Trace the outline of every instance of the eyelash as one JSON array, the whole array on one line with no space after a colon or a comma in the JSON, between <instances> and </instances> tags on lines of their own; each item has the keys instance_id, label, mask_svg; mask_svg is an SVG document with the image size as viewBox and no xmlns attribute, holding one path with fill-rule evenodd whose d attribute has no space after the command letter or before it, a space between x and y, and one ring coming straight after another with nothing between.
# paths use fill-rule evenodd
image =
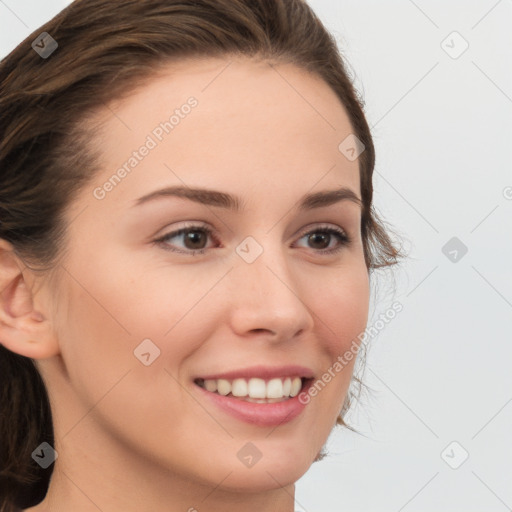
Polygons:
<instances>
[{"instance_id":1,"label":"eyelash","mask_svg":"<svg viewBox=\"0 0 512 512\"><path fill-rule=\"evenodd\" d=\"M211 228L201 225L190 225L164 235L158 239L155 240L154 243L160 245L166 250L189 255L204 254L207 249L197 249L179 250L170 247L167 241L185 233L197 231L205 233L216 241L215 233ZM328 234L337 236L339 243L337 247L330 249L317 250L317 252L323 255L330 255L339 252L345 247L350 245L352 241L350 237L343 230L329 226L323 227L321 226L302 233L299 240L310 234L317 233Z\"/></svg>"}]
</instances>

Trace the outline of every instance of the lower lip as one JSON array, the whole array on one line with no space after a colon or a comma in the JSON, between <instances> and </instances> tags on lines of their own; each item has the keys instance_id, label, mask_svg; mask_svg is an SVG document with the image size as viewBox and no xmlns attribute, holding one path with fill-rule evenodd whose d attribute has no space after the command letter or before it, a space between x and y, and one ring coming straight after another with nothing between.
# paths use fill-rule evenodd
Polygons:
<instances>
[{"instance_id":1,"label":"lower lip","mask_svg":"<svg viewBox=\"0 0 512 512\"><path fill-rule=\"evenodd\" d=\"M299 394L305 392L310 385L309 379L303 387L297 396L288 399L281 402L267 403L255 403L211 392L195 384L193 384L217 406L225 412L238 419L247 423L258 426L278 426L289 422L296 418L305 408L307 404L302 404L299 400Z\"/></svg>"}]
</instances>

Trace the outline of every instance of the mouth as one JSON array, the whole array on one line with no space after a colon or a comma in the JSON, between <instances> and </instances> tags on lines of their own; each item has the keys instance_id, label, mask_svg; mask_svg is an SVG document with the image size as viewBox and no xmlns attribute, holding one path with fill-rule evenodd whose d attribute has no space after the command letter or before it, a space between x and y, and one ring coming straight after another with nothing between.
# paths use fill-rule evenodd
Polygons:
<instances>
[{"instance_id":1,"label":"mouth","mask_svg":"<svg viewBox=\"0 0 512 512\"><path fill-rule=\"evenodd\" d=\"M280 377L269 379L258 378L212 379L207 379L199 378L194 380L194 384L211 393L252 403L276 403L286 401L297 396L304 388L308 381L313 380L304 377L296 376L290 377Z\"/></svg>"},{"instance_id":2,"label":"mouth","mask_svg":"<svg viewBox=\"0 0 512 512\"><path fill-rule=\"evenodd\" d=\"M290 422L303 412L308 402L299 400L301 393L306 392L314 381L313 372L306 368L297 366L276 368L271 368L260 366L244 370L199 377L193 380L194 386L198 393L222 412L238 420L254 426L279 426Z\"/></svg>"}]
</instances>

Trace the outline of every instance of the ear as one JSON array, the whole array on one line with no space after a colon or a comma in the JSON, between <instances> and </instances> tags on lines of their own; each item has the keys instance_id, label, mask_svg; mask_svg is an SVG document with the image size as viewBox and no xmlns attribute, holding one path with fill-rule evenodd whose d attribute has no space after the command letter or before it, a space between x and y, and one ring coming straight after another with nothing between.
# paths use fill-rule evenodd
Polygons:
<instances>
[{"instance_id":1,"label":"ear","mask_svg":"<svg viewBox=\"0 0 512 512\"><path fill-rule=\"evenodd\" d=\"M34 275L14 252L12 245L0 238L0 344L9 350L20 355L35 359L44 359L59 354L59 346L53 329L52 322L41 312L34 308L34 295L31 289L35 281Z\"/></svg>"}]
</instances>

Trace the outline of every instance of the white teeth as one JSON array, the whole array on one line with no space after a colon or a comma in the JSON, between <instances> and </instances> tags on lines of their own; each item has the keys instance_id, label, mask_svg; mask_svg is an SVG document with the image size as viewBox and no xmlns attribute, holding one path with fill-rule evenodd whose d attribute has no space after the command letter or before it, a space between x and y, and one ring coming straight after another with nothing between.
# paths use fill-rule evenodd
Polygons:
<instances>
[{"instance_id":1,"label":"white teeth","mask_svg":"<svg viewBox=\"0 0 512 512\"><path fill-rule=\"evenodd\" d=\"M268 398L279 398L283 397L283 384L281 379L277 378L273 379L272 379L267 383L266 396Z\"/></svg>"},{"instance_id":2,"label":"white teeth","mask_svg":"<svg viewBox=\"0 0 512 512\"><path fill-rule=\"evenodd\" d=\"M301 388L302 384L301 379L297 377L296 377L292 380L291 387L290 396L294 397L295 396L298 394Z\"/></svg>"},{"instance_id":3,"label":"white teeth","mask_svg":"<svg viewBox=\"0 0 512 512\"><path fill-rule=\"evenodd\" d=\"M218 379L217 382L217 389L218 393L225 396L226 395L230 393L232 388L231 383L227 380L222 379Z\"/></svg>"},{"instance_id":4,"label":"white teeth","mask_svg":"<svg viewBox=\"0 0 512 512\"><path fill-rule=\"evenodd\" d=\"M288 396L290 395L291 387L291 379L289 378L285 378L283 384L283 394L284 396Z\"/></svg>"},{"instance_id":5,"label":"white teeth","mask_svg":"<svg viewBox=\"0 0 512 512\"><path fill-rule=\"evenodd\" d=\"M242 398L246 398L250 401L259 401L264 402L268 399L286 399L297 395L302 387L302 379L299 377L274 378L267 381L260 378L252 378L250 379L238 378L231 381L226 379L207 379L203 381L202 385L208 392L215 392L221 395L225 396L230 394L235 397Z\"/></svg>"},{"instance_id":6,"label":"white teeth","mask_svg":"<svg viewBox=\"0 0 512 512\"><path fill-rule=\"evenodd\" d=\"M248 393L249 397L254 398L266 398L266 385L264 379L254 378L250 378L248 385Z\"/></svg>"},{"instance_id":7,"label":"white teeth","mask_svg":"<svg viewBox=\"0 0 512 512\"><path fill-rule=\"evenodd\" d=\"M232 391L233 396L240 397L242 397L247 396L248 392L248 385L246 379L242 379L238 378L240 379L235 379L232 384Z\"/></svg>"},{"instance_id":8,"label":"white teeth","mask_svg":"<svg viewBox=\"0 0 512 512\"><path fill-rule=\"evenodd\" d=\"M204 383L205 387L207 391L213 392L217 391L217 381L215 380L205 380Z\"/></svg>"}]
</instances>

